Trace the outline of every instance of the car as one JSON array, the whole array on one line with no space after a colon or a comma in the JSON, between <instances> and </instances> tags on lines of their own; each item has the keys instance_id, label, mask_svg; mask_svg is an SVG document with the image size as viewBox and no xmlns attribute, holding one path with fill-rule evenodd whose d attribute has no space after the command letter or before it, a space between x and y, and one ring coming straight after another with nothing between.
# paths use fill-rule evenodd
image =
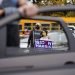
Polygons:
<instances>
[{"instance_id":1,"label":"car","mask_svg":"<svg viewBox=\"0 0 75 75\"><path fill-rule=\"evenodd\" d=\"M65 52L64 48L63 51L60 51L60 48L59 50L57 49L55 50L54 48L50 49L45 49L39 48L41 49L36 48L38 49L35 48L23 49L16 47L7 47L6 44L6 24L14 20L15 19L20 17L21 16L16 14L18 13L14 13L14 14L7 17L1 20L0 21L0 36L1 34L0 39L0 58L1 56L0 63L0 74L3 75L11 75L12 72L12 75L17 75L15 74L21 75L19 74L23 75L24 72L28 75L29 73L34 75L36 74L38 75L40 73L41 75L45 74L50 75L50 74L54 75L54 73L58 75L60 75L60 72L63 75L69 75L73 74L74 75L75 73L75 66L74 68L75 58L75 39L73 35L72 34L72 33L66 25L66 23L60 18L55 17L43 16L36 16L32 18L29 19L34 19L53 21L60 23L60 24L62 27L66 36L68 43L68 48ZM74 66L68 67L62 67L65 65L72 65ZM49 12L49 8L48 7L45 11L48 9ZM56 32L55 34L57 34ZM37 74L36 72L37 70Z\"/></svg>"},{"instance_id":2,"label":"car","mask_svg":"<svg viewBox=\"0 0 75 75\"><path fill-rule=\"evenodd\" d=\"M68 27L74 34L75 30L75 26L73 25L68 25Z\"/></svg>"}]
</instances>

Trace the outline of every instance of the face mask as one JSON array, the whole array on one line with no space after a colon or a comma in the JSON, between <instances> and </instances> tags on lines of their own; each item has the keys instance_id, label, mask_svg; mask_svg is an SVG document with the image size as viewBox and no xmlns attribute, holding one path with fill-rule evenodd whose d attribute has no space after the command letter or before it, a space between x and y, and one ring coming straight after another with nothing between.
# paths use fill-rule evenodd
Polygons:
<instances>
[{"instance_id":1,"label":"face mask","mask_svg":"<svg viewBox=\"0 0 75 75\"><path fill-rule=\"evenodd\" d=\"M38 26L36 26L36 29L40 29L40 27Z\"/></svg>"}]
</instances>

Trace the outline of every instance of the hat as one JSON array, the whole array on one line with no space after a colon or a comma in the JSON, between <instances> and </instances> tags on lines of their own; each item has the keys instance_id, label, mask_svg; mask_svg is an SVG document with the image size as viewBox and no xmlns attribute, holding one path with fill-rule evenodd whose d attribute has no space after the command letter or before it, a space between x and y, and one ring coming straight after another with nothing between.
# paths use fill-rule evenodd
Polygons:
<instances>
[{"instance_id":1,"label":"hat","mask_svg":"<svg viewBox=\"0 0 75 75\"><path fill-rule=\"evenodd\" d=\"M41 26L41 24L40 23L36 23L36 26Z\"/></svg>"}]
</instances>

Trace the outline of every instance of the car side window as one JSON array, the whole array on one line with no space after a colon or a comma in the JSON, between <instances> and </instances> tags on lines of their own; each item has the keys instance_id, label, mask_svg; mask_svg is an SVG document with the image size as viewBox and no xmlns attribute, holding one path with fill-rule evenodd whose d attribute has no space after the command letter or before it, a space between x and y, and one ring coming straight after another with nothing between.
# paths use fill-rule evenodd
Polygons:
<instances>
[{"instance_id":1,"label":"car side window","mask_svg":"<svg viewBox=\"0 0 75 75\"><path fill-rule=\"evenodd\" d=\"M25 30L24 28L25 33L23 34L21 35L23 35L20 40L20 48L27 48L29 36L31 31L33 31L32 40L30 40L29 47L30 48L33 46L30 44L34 44L34 48L41 48L50 49L48 48L55 50L68 50L68 41L64 31L63 30L63 29L59 23L51 21L53 22L48 21L50 22L48 22L44 21L40 23L38 20L38 23L36 23L36 20L34 21L35 23L25 23L24 26ZM29 27L31 28L27 30L26 27L30 26ZM38 26L41 28L37 29L37 27ZM36 38L37 35L38 38ZM22 27L23 29L23 26Z\"/></svg>"}]
</instances>

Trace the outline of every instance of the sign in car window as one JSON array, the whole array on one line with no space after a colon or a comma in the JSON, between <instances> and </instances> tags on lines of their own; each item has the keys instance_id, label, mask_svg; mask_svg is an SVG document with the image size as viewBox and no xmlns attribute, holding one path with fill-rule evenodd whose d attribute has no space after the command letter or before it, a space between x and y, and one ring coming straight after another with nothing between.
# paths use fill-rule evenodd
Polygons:
<instances>
[{"instance_id":1,"label":"sign in car window","mask_svg":"<svg viewBox=\"0 0 75 75\"><path fill-rule=\"evenodd\" d=\"M35 48L52 48L52 41L39 40L35 40Z\"/></svg>"}]
</instances>

